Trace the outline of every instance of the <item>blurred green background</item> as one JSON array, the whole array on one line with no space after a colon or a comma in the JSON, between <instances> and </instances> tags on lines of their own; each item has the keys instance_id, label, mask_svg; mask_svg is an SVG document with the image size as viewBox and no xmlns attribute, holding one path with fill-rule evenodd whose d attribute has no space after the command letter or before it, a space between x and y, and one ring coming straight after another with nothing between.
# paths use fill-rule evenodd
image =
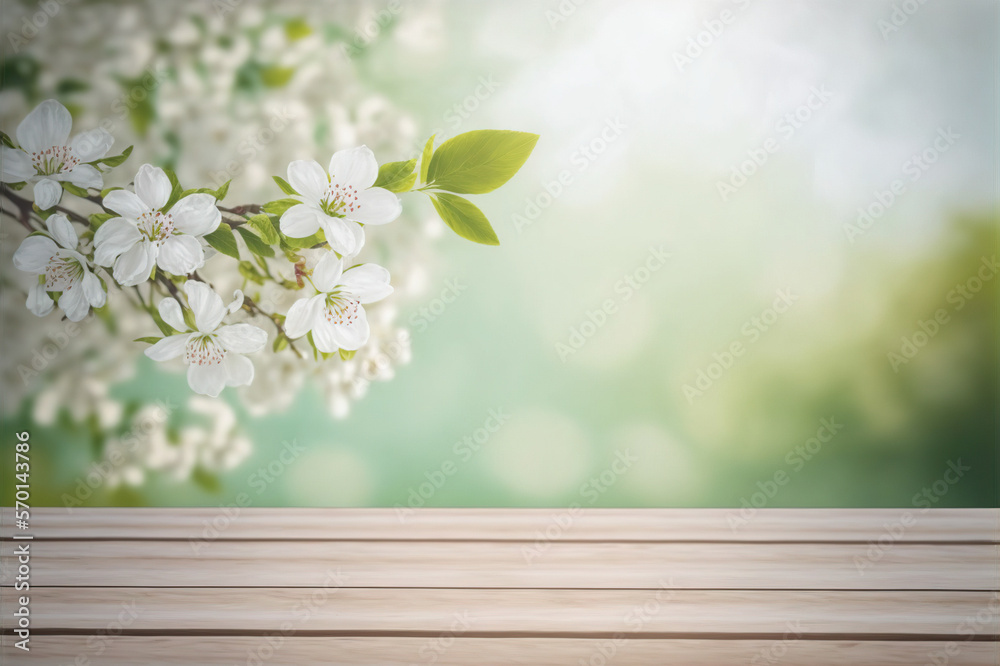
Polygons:
<instances>
[{"instance_id":1,"label":"blurred green background","mask_svg":"<svg viewBox=\"0 0 1000 666\"><path fill-rule=\"evenodd\" d=\"M423 289L399 303L399 324L411 331L412 357L389 382L375 383L344 419L333 419L322 395L307 384L284 413L253 417L234 395L226 395L254 449L234 468L181 481L151 473L140 483L103 484L84 498L77 490L107 433L85 417L36 422L31 390L22 401L17 373L5 375L3 433L32 432L32 504L61 505L74 495L88 505L216 505L234 503L242 492L254 506L473 506L772 507L997 506L997 122L998 4L987 0L930 3L896 16L893 2L564 2L258 3L247 1L223 12L209 4L84 3L67 5L17 51L5 49L1 98L6 132L38 101L54 95L75 111L75 131L88 128L86 105L108 105L93 90L126 89L138 63L157 60L207 76L216 107L236 116L269 100L298 104L306 111L294 134L262 147L255 159L277 175L293 154L325 161L352 136L340 124L369 136L392 124L395 137L373 146L380 162L406 158L434 131L440 140L476 128L517 129L542 136L531 159L507 187L476 199L501 236L499 249L471 245L447 232L420 249ZM228 116L174 110L181 87L161 88L114 129L117 150L135 141L138 156L193 173L221 168L189 128L226 126ZM110 398L130 409L165 398L188 399L186 381L141 359L136 375L111 386ZM423 225L433 212L418 195L405 195L403 225ZM248 168L240 195L260 201L275 197L273 187ZM4 3L4 25L16 31L37 4ZM0 465L3 504L13 503L12 444ZM304 85L309 68L341 72L339 83L326 88ZM85 40L89 15L119 17ZM400 112L389 117L363 111L372 98ZM199 417L182 408L170 416L173 429ZM4 340L38 335L5 322ZM859 224L859 208L880 211L884 213ZM400 241L390 251L405 258L410 248ZM292 439L302 448L280 458ZM670 256L650 262L652 247Z\"/></svg>"}]
</instances>

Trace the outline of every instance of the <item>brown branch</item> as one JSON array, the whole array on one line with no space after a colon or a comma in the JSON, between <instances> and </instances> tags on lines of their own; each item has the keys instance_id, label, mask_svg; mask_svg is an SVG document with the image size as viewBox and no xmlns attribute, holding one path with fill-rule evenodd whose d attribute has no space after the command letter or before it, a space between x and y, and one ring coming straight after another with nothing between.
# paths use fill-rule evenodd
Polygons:
<instances>
[{"instance_id":1,"label":"brown branch","mask_svg":"<svg viewBox=\"0 0 1000 666\"><path fill-rule=\"evenodd\" d=\"M2 187L2 193L18 208L18 215L14 215L8 210L3 210L7 215L16 220L30 232L35 231L30 222L32 210L32 203L28 200L15 194L13 190L4 183Z\"/></svg>"},{"instance_id":2,"label":"brown branch","mask_svg":"<svg viewBox=\"0 0 1000 666\"><path fill-rule=\"evenodd\" d=\"M16 193L4 183L3 188L3 194L13 203L17 206L21 214L20 222L30 230L33 231L29 223L30 215L33 211L33 202L16 194ZM56 205L53 209L86 226L90 225L89 219L83 215L62 206Z\"/></svg>"},{"instance_id":3,"label":"brown branch","mask_svg":"<svg viewBox=\"0 0 1000 666\"><path fill-rule=\"evenodd\" d=\"M252 314L257 314L266 317L271 320L279 333L287 339L289 348L295 353L298 358L304 358L303 354L295 346L293 341L286 333L284 328L277 318L267 313L248 296L244 296L243 307Z\"/></svg>"},{"instance_id":4,"label":"brown branch","mask_svg":"<svg viewBox=\"0 0 1000 666\"><path fill-rule=\"evenodd\" d=\"M218 206L219 210L225 212L240 216L247 214L259 214L262 209L260 205L256 204L243 204L231 208L220 206Z\"/></svg>"},{"instance_id":5,"label":"brown branch","mask_svg":"<svg viewBox=\"0 0 1000 666\"><path fill-rule=\"evenodd\" d=\"M166 287L167 290L172 297L183 307L185 302L181 300L179 292L175 284L163 274L158 272L156 276L156 281Z\"/></svg>"}]
</instances>

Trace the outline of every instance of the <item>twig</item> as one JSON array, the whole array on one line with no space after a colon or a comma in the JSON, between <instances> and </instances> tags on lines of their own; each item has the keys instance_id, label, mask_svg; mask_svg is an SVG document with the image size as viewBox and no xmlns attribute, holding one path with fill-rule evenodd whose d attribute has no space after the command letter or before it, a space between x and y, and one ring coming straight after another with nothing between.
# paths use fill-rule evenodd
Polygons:
<instances>
[{"instance_id":1,"label":"twig","mask_svg":"<svg viewBox=\"0 0 1000 666\"><path fill-rule=\"evenodd\" d=\"M271 320L279 333L287 339L289 348L295 353L298 358L304 358L303 354L295 347L294 342L290 339L281 323L273 316L267 313L262 309L249 296L244 296L243 306L248 312L266 317Z\"/></svg>"},{"instance_id":2,"label":"twig","mask_svg":"<svg viewBox=\"0 0 1000 666\"><path fill-rule=\"evenodd\" d=\"M33 203L29 200L16 194L14 191L5 184L3 187L3 194L17 206L21 214L21 223L32 232L33 230L30 225L30 213L33 212ZM82 224L87 226L91 225L89 219L82 215L62 206L57 205L53 208L58 212L62 213Z\"/></svg>"},{"instance_id":3,"label":"twig","mask_svg":"<svg viewBox=\"0 0 1000 666\"><path fill-rule=\"evenodd\" d=\"M231 208L220 206L218 206L219 210L225 212L240 216L247 214L259 214L263 208L258 204L243 204Z\"/></svg>"},{"instance_id":4,"label":"twig","mask_svg":"<svg viewBox=\"0 0 1000 666\"><path fill-rule=\"evenodd\" d=\"M7 209L2 211L16 220L30 232L35 231L30 222L30 216L32 212L32 203L26 199L15 194L13 190L5 184L2 187L2 192L18 209L18 215L14 215Z\"/></svg>"}]
</instances>

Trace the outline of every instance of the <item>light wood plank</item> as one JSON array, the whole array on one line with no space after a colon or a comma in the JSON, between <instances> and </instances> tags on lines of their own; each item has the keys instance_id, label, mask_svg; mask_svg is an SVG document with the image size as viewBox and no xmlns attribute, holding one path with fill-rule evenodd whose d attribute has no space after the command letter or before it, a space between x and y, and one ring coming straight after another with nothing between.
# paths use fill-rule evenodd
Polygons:
<instances>
[{"instance_id":1,"label":"light wood plank","mask_svg":"<svg viewBox=\"0 0 1000 666\"><path fill-rule=\"evenodd\" d=\"M33 508L30 533L37 539L231 539L458 540L495 540L532 541L556 536L566 541L701 541L866 542L889 538L894 542L965 542L1000 543L1000 509L764 509L747 516L735 509L470 509L289 509L247 508L93 509ZM13 532L13 510L5 507L0 510L0 534L8 540ZM912 524L904 525L904 516L911 516Z\"/></svg>"},{"instance_id":2,"label":"light wood plank","mask_svg":"<svg viewBox=\"0 0 1000 666\"><path fill-rule=\"evenodd\" d=\"M102 629L122 621L128 631L279 631L287 622L297 631L386 632L446 632L457 626L477 634L515 632L551 635L623 632L636 638L651 634L698 634L723 632L734 634L849 634L856 637L929 635L965 637L970 630L979 637L1000 635L1000 594L985 592L905 592L656 590L339 589L147 588L38 588L31 591L32 627L37 630ZM15 595L3 596L2 628L14 628Z\"/></svg>"},{"instance_id":3,"label":"light wood plank","mask_svg":"<svg viewBox=\"0 0 1000 666\"><path fill-rule=\"evenodd\" d=\"M750 664L780 664L784 666L918 666L931 663L933 656L947 657L947 666L990 666L997 663L997 647L995 643L965 642L820 641L802 640L660 640L626 639L616 645L611 639L490 639L443 636L435 638L321 638L292 636L253 637L136 637L40 636L32 639L30 657L11 647L12 637L4 635L2 652L4 663L40 666L63 666L74 663L99 664L103 666L152 666L182 664L266 664L270 666L375 666L408 666L433 663L439 666L567 666L621 664L632 666L743 666Z\"/></svg>"},{"instance_id":4,"label":"light wood plank","mask_svg":"<svg viewBox=\"0 0 1000 666\"><path fill-rule=\"evenodd\" d=\"M213 542L196 553L190 542L122 541L85 542L51 541L32 544L32 586L235 587L320 587L335 584L345 587L657 588L665 584L681 588L734 589L893 589L998 590L998 546L892 544L881 552L861 544L802 544L574 543L553 542L535 556L532 544L468 542ZM12 585L14 574L13 542L0 543L4 564L0 584Z\"/></svg>"}]
</instances>

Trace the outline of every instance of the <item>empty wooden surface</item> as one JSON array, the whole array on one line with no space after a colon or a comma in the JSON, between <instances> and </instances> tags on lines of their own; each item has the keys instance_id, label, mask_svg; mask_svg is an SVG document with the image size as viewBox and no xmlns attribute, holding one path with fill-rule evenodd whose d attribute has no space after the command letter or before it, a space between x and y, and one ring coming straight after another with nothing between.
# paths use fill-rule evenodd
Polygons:
<instances>
[{"instance_id":1,"label":"empty wooden surface","mask_svg":"<svg viewBox=\"0 0 1000 666\"><path fill-rule=\"evenodd\" d=\"M724 666L730 664L997 665L1000 628L1000 510L909 511L905 510L762 510L749 517L729 510L399 510L253 509L35 509L31 516L31 653L14 649L15 571L10 509L1 511L0 578L4 664L476 664L679 664Z\"/></svg>"}]
</instances>

